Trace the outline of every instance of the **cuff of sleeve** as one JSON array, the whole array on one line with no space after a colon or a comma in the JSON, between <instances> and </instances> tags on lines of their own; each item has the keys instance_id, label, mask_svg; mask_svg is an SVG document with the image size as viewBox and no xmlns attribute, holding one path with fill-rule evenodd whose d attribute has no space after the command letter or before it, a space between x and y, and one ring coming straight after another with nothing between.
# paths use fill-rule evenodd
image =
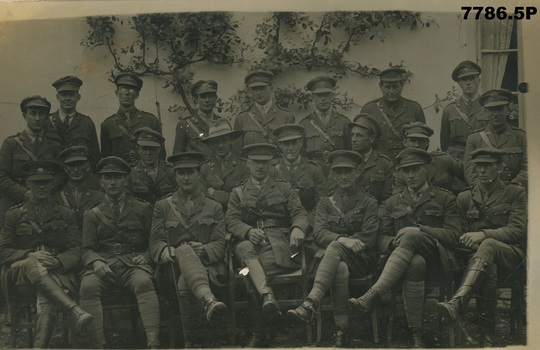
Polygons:
<instances>
[{"instance_id":1,"label":"cuff of sleeve","mask_svg":"<svg viewBox=\"0 0 540 350\"><path fill-rule=\"evenodd\" d=\"M248 237L249 231L253 228L249 228L244 234L243 239L245 240L249 240L249 235Z\"/></svg>"}]
</instances>

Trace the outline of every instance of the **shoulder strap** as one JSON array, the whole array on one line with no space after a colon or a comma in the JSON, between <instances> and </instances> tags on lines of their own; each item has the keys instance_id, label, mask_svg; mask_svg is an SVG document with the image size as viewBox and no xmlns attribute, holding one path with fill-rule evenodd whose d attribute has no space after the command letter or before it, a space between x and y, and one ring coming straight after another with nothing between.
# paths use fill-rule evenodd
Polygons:
<instances>
[{"instance_id":1,"label":"shoulder strap","mask_svg":"<svg viewBox=\"0 0 540 350\"><path fill-rule=\"evenodd\" d=\"M377 102L376 104L378 108L378 109L383 117L385 121L385 122L397 139L401 140L403 138L401 134L397 131L391 122L387 115L383 110Z\"/></svg>"},{"instance_id":2,"label":"shoulder strap","mask_svg":"<svg viewBox=\"0 0 540 350\"><path fill-rule=\"evenodd\" d=\"M17 135L16 137L14 137L15 140L19 145L22 149L33 161L37 161L38 159L33 153L24 146L22 142Z\"/></svg>"},{"instance_id":3,"label":"shoulder strap","mask_svg":"<svg viewBox=\"0 0 540 350\"><path fill-rule=\"evenodd\" d=\"M479 133L482 139L487 145L489 147L495 148L490 141L485 131L483 130L479 132Z\"/></svg>"},{"instance_id":4,"label":"shoulder strap","mask_svg":"<svg viewBox=\"0 0 540 350\"><path fill-rule=\"evenodd\" d=\"M193 233L181 214L176 208L172 200L172 196L170 196L166 198L166 200L175 215L184 228L192 239L197 240L199 239L193 234Z\"/></svg>"},{"instance_id":5,"label":"shoulder strap","mask_svg":"<svg viewBox=\"0 0 540 350\"><path fill-rule=\"evenodd\" d=\"M117 125L122 132L128 137L130 141L135 141L135 140L134 136L122 125L118 124Z\"/></svg>"},{"instance_id":6,"label":"shoulder strap","mask_svg":"<svg viewBox=\"0 0 540 350\"><path fill-rule=\"evenodd\" d=\"M188 124L193 130L196 134L197 138L202 138L200 137L204 136L204 133L199 130L196 126L190 119L189 117L185 119Z\"/></svg>"},{"instance_id":7,"label":"shoulder strap","mask_svg":"<svg viewBox=\"0 0 540 350\"><path fill-rule=\"evenodd\" d=\"M460 116L465 123L470 127L469 121L468 120L468 116L460 110L458 108L456 104L455 103L451 106L453 106L455 110Z\"/></svg>"},{"instance_id":8,"label":"shoulder strap","mask_svg":"<svg viewBox=\"0 0 540 350\"><path fill-rule=\"evenodd\" d=\"M267 132L258 121L257 121L252 112L248 112L247 114L248 116L259 130L263 136L263 137L269 141L270 141L268 138L268 134Z\"/></svg>"},{"instance_id":9,"label":"shoulder strap","mask_svg":"<svg viewBox=\"0 0 540 350\"><path fill-rule=\"evenodd\" d=\"M337 148L337 147L328 134L325 133L319 126L314 123L313 119L311 119L309 120L311 124L321 135L332 147Z\"/></svg>"},{"instance_id":10,"label":"shoulder strap","mask_svg":"<svg viewBox=\"0 0 540 350\"><path fill-rule=\"evenodd\" d=\"M241 205L245 208L249 207L248 206L246 202L246 200L242 190L240 187L235 187L234 189L237 194L238 194Z\"/></svg>"},{"instance_id":11,"label":"shoulder strap","mask_svg":"<svg viewBox=\"0 0 540 350\"><path fill-rule=\"evenodd\" d=\"M355 232L353 232L354 229L347 220L346 221L345 215L341 209L336 205L336 202L333 196L331 196L330 195L329 200L332 205L336 210L337 211L340 218L345 224L350 231L351 229L351 234Z\"/></svg>"},{"instance_id":12,"label":"shoulder strap","mask_svg":"<svg viewBox=\"0 0 540 350\"><path fill-rule=\"evenodd\" d=\"M62 190L60 193L63 201L66 206L71 208L72 207L68 201L64 191Z\"/></svg>"},{"instance_id":13,"label":"shoulder strap","mask_svg":"<svg viewBox=\"0 0 540 350\"><path fill-rule=\"evenodd\" d=\"M115 232L119 229L118 228L112 224L112 222L106 217L105 216L98 206L95 206L92 210L96 215L102 222L104 224L108 227Z\"/></svg>"}]
</instances>

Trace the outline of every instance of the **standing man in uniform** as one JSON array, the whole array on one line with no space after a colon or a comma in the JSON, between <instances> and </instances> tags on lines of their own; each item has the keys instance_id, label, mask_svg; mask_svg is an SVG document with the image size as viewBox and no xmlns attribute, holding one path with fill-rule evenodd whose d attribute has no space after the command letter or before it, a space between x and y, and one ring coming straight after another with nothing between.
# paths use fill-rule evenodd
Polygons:
<instances>
[{"instance_id":1,"label":"standing man in uniform","mask_svg":"<svg viewBox=\"0 0 540 350\"><path fill-rule=\"evenodd\" d=\"M66 76L55 81L52 85L57 91L56 97L60 105L59 109L50 115L48 124L46 130L48 137L52 138L66 148L73 146L84 146L88 148L89 152L89 162L92 167L92 171L95 171L97 163L101 157L95 125L91 118L78 112L76 108L81 97L79 90L83 83L80 79L74 76Z\"/></svg>"},{"instance_id":2,"label":"standing man in uniform","mask_svg":"<svg viewBox=\"0 0 540 350\"><path fill-rule=\"evenodd\" d=\"M307 157L317 162L321 167L325 176L328 176L329 171L329 167L326 161L329 152L341 149L345 149L345 137L350 120L346 117L338 113L332 106L336 81L334 78L326 76L319 76L310 80L306 85L306 89L312 93L315 110L298 123L305 128L306 140L306 149Z\"/></svg>"},{"instance_id":3,"label":"standing man in uniform","mask_svg":"<svg viewBox=\"0 0 540 350\"><path fill-rule=\"evenodd\" d=\"M278 146L281 151L282 156L278 163L271 170L271 176L289 182L300 199L301 203L308 213L309 221L312 228L314 224L315 209L320 197L326 194L326 180L319 165L312 161L301 156L301 151L304 145L305 135L305 130L303 126L295 124L284 124L276 128L273 133L277 141Z\"/></svg>"},{"instance_id":4,"label":"standing man in uniform","mask_svg":"<svg viewBox=\"0 0 540 350\"><path fill-rule=\"evenodd\" d=\"M19 288L30 287L37 292L37 317L34 344L34 348L47 348L54 330L57 307L70 315L78 331L92 322L93 317L82 309L64 290L68 290L73 295L77 295L76 270L79 266L81 254L81 241L72 210L51 200L54 174L60 170L59 164L49 161L29 161L22 166L27 175L27 185L30 193L27 200L9 210L0 237L0 260L4 266L2 270L2 285L5 295L20 293Z\"/></svg>"},{"instance_id":5,"label":"standing man in uniform","mask_svg":"<svg viewBox=\"0 0 540 350\"><path fill-rule=\"evenodd\" d=\"M391 67L379 73L380 81L379 86L383 96L365 104L360 113L366 113L376 118L381 128L381 136L376 141L374 145L375 149L384 154L394 161L397 155L404 147L402 141L403 135L402 130L402 126L408 122L415 121L426 122L424 113L419 103L402 97L402 92L405 82L409 78L405 69L398 67Z\"/></svg>"},{"instance_id":6,"label":"standing man in uniform","mask_svg":"<svg viewBox=\"0 0 540 350\"><path fill-rule=\"evenodd\" d=\"M171 193L177 189L177 185L174 172L171 166L159 158L160 151L163 147L164 139L160 133L148 127L144 127L136 130L134 134L137 144L137 150L139 159L133 167L128 179L127 190L130 194L153 205L159 199Z\"/></svg>"},{"instance_id":7,"label":"standing man in uniform","mask_svg":"<svg viewBox=\"0 0 540 350\"><path fill-rule=\"evenodd\" d=\"M246 75L244 82L253 104L249 109L240 113L235 119L233 129L242 131L243 135L233 146L233 154L240 155L244 146L254 143L274 143L272 132L274 128L280 125L295 122L295 116L290 112L276 105L272 100L272 94L273 92L272 83L274 76L271 72L260 70L254 70Z\"/></svg>"},{"instance_id":8,"label":"standing man in uniform","mask_svg":"<svg viewBox=\"0 0 540 350\"><path fill-rule=\"evenodd\" d=\"M359 176L357 180L361 188L375 198L380 205L381 203L392 195L392 187L394 164L392 160L387 156L373 149L373 145L377 139L381 136L381 129L376 119L372 116L366 113L362 113L354 118L354 122L349 123L352 150L360 154L363 160L358 166Z\"/></svg>"},{"instance_id":9,"label":"standing man in uniform","mask_svg":"<svg viewBox=\"0 0 540 350\"><path fill-rule=\"evenodd\" d=\"M207 144L201 141L208 135L210 127L214 126L219 122L225 119L215 113L214 110L218 98L217 94L218 88L217 82L213 80L200 80L192 85L191 94L197 106L195 113L179 120L176 127L175 139L173 149L173 154L184 152L202 152L208 160L212 155L212 151Z\"/></svg>"},{"instance_id":10,"label":"standing man in uniform","mask_svg":"<svg viewBox=\"0 0 540 350\"><path fill-rule=\"evenodd\" d=\"M349 299L349 305L364 314L370 314L385 293L390 292L398 283L402 283L403 300L407 321L413 335L413 344L415 348L423 347L422 332L422 316L425 288L424 282L426 278L439 277L443 272L447 279L453 279L454 271L458 268L453 251L457 246L460 229L459 219L454 196L449 192L434 187L427 182L428 166L431 161L431 155L423 149L406 148L396 157L407 185L401 192L394 195L385 202L380 210L379 253L390 255L378 280L364 295L356 299Z\"/></svg>"},{"instance_id":11,"label":"standing man in uniform","mask_svg":"<svg viewBox=\"0 0 540 350\"><path fill-rule=\"evenodd\" d=\"M480 346L496 347L495 328L498 291L497 282L507 280L526 260L527 221L527 202L525 188L503 182L500 178L504 151L492 148L479 148L471 153L471 161L475 166L478 177L476 185L471 189L458 194L457 207L461 220L463 233L460 238L461 245L471 250L471 255L460 286L449 302L440 303L436 306L440 313L449 320L460 322L463 313L473 295L476 294L476 304L479 315Z\"/></svg>"},{"instance_id":12,"label":"standing man in uniform","mask_svg":"<svg viewBox=\"0 0 540 350\"><path fill-rule=\"evenodd\" d=\"M475 149L489 147L503 149L506 153L503 158L501 178L506 184L510 182L528 188L528 178L527 173L528 169L526 133L522 130L509 125L507 118L511 111L509 105L515 98L510 91L502 89L500 90L490 90L482 94L479 100L489 121L485 128L474 133L468 137L465 152L464 164L465 176L468 184L472 186L476 184L477 176L474 162L471 162L471 154Z\"/></svg>"},{"instance_id":13,"label":"standing man in uniform","mask_svg":"<svg viewBox=\"0 0 540 350\"><path fill-rule=\"evenodd\" d=\"M44 131L47 121L51 105L47 99L37 95L24 98L20 105L23 116L26 122L26 126L25 130L15 135L9 136L5 139L0 150L0 189L1 193L0 204L0 226L4 223L5 214L8 209L14 205L22 202L30 197L30 192L27 186L26 175L22 169L22 165L30 161L43 160L56 160L58 154L61 150L61 145L54 141L48 138Z\"/></svg>"},{"instance_id":14,"label":"standing man in uniform","mask_svg":"<svg viewBox=\"0 0 540 350\"><path fill-rule=\"evenodd\" d=\"M131 73L120 73L115 78L114 82L116 86L115 93L119 101L119 109L117 113L111 116L101 123L101 151L102 157L115 156L120 157L130 164L134 164L138 157L136 140L133 134L134 131L142 127L148 127L162 134L162 129L160 121L152 114L136 109L135 102L138 97L143 84L142 79ZM165 159L165 150L163 147L160 154L160 159Z\"/></svg>"},{"instance_id":15,"label":"standing man in uniform","mask_svg":"<svg viewBox=\"0 0 540 350\"><path fill-rule=\"evenodd\" d=\"M249 170L244 160L240 159L237 155L232 153L232 142L243 134L237 130L231 130L231 126L226 120L222 120L214 126L210 127L208 136L203 139L203 142L208 145L213 152L213 155L210 160L201 166L200 175L207 196L213 199L222 205L223 211L226 212L230 194L233 188L243 184L250 176Z\"/></svg>"},{"instance_id":16,"label":"standing man in uniform","mask_svg":"<svg viewBox=\"0 0 540 350\"><path fill-rule=\"evenodd\" d=\"M89 162L89 150L84 146L73 146L63 150L59 156L63 163L63 169L68 177L68 183L58 192L53 194L53 198L57 203L62 204L70 208L75 212L76 218L76 224L82 234L83 218L84 211L91 208L100 203L103 198L103 192L98 191L90 187L87 180L88 173L91 173L91 166Z\"/></svg>"},{"instance_id":17,"label":"standing man in uniform","mask_svg":"<svg viewBox=\"0 0 540 350\"><path fill-rule=\"evenodd\" d=\"M469 135L486 126L488 119L484 112L484 108L480 105L478 97L480 82L481 67L475 63L467 60L458 64L452 73L452 80L458 83L462 91L462 96L456 101L451 103L444 108L442 115L440 137L440 143L442 151L446 152L458 160L463 161L466 142Z\"/></svg>"},{"instance_id":18,"label":"standing man in uniform","mask_svg":"<svg viewBox=\"0 0 540 350\"><path fill-rule=\"evenodd\" d=\"M315 316L316 307L322 300L329 290L331 294L335 323L337 328L334 347L348 347L350 342L347 301L349 297L349 276L361 277L375 270L378 257L376 245L379 224L377 213L378 208L376 200L357 186L358 168L362 160L361 156L355 152L342 150L330 153L329 160L338 183L338 188L331 196L323 197L317 206L316 218L314 234L317 245L325 249L324 255L319 265L316 273L313 287L303 304L294 310L289 310L287 314L306 323L311 323Z\"/></svg>"},{"instance_id":19,"label":"standing man in uniform","mask_svg":"<svg viewBox=\"0 0 540 350\"><path fill-rule=\"evenodd\" d=\"M432 161L429 166L428 175L428 181L431 185L448 190L456 195L466 187L463 169L463 165L462 161L458 160L446 153L439 150L436 150L430 153L432 157ZM403 128L404 137L403 144L407 147L418 148L427 151L430 143L430 138L434 132L430 127L423 123L419 122L412 122L404 125ZM393 192L398 193L406 186L405 181L401 176L400 172L396 171L394 178Z\"/></svg>"},{"instance_id":20,"label":"standing man in uniform","mask_svg":"<svg viewBox=\"0 0 540 350\"><path fill-rule=\"evenodd\" d=\"M137 300L142 321L146 334L148 348L159 348L159 333L160 313L158 300L154 287L150 255L148 251L152 217L152 207L148 204L125 194L125 186L131 169L127 163L119 157L112 156L103 158L98 164L98 171L101 177L100 182L105 194L101 203L84 213L83 234L83 254L82 259L85 270L82 277L79 294L81 307L95 318L88 330L90 338L94 343L89 345L98 349L106 346L103 327L103 313L101 298L105 291L116 286L122 286L134 293Z\"/></svg>"},{"instance_id":21,"label":"standing man in uniform","mask_svg":"<svg viewBox=\"0 0 540 350\"><path fill-rule=\"evenodd\" d=\"M269 282L272 276L293 271L301 268L298 254L293 255L303 242L309 226L307 214L294 190L288 182L273 179L269 174L277 147L271 144L252 144L245 146L251 177L246 183L234 189L231 194L226 217L227 230L240 242L234 247L234 253L241 265L246 267L249 271L245 280L251 305L250 309L254 318L253 333L246 347L262 347L267 345L266 331L262 326L263 319L268 322L281 314Z\"/></svg>"},{"instance_id":22,"label":"standing man in uniform","mask_svg":"<svg viewBox=\"0 0 540 350\"><path fill-rule=\"evenodd\" d=\"M170 264L166 270L178 296L186 348L193 347L205 342L205 332L201 330L201 320L203 312L207 321L215 323L223 318L227 312L226 304L217 300L210 286L224 287L226 282L225 249L225 219L220 204L204 195L199 186L199 169L205 157L201 152L178 153L167 158L173 165L179 187L173 194L156 202L152 219L151 254L154 260L161 265Z\"/></svg>"}]
</instances>

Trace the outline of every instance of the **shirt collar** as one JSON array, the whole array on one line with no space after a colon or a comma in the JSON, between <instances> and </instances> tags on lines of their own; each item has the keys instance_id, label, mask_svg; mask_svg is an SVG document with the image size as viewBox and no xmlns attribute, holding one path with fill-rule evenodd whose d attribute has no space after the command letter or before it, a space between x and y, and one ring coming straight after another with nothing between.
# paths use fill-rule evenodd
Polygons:
<instances>
[{"instance_id":1,"label":"shirt collar","mask_svg":"<svg viewBox=\"0 0 540 350\"><path fill-rule=\"evenodd\" d=\"M371 148L367 153L363 154L361 154L362 158L364 163L368 161L371 156L373 152L373 148Z\"/></svg>"},{"instance_id":2,"label":"shirt collar","mask_svg":"<svg viewBox=\"0 0 540 350\"><path fill-rule=\"evenodd\" d=\"M37 133L28 128L26 128L25 131L32 141L35 141L36 137L40 140L42 140L42 138L43 132Z\"/></svg>"},{"instance_id":3,"label":"shirt collar","mask_svg":"<svg viewBox=\"0 0 540 350\"><path fill-rule=\"evenodd\" d=\"M302 159L302 157L300 156L293 162L288 162L284 157L283 159L286 166L289 170L294 167L298 166L300 163Z\"/></svg>"},{"instance_id":4,"label":"shirt collar","mask_svg":"<svg viewBox=\"0 0 540 350\"><path fill-rule=\"evenodd\" d=\"M266 115L272 106L272 100L270 100L267 104L263 105L259 105L258 103L255 103L256 108L261 112L265 113Z\"/></svg>"},{"instance_id":5,"label":"shirt collar","mask_svg":"<svg viewBox=\"0 0 540 350\"><path fill-rule=\"evenodd\" d=\"M461 97L462 100L467 104L469 104L476 101L478 98L478 94L476 95L471 99L467 99L463 94Z\"/></svg>"},{"instance_id":6,"label":"shirt collar","mask_svg":"<svg viewBox=\"0 0 540 350\"><path fill-rule=\"evenodd\" d=\"M411 195L411 196L415 195L415 192L418 198L429 188L429 184L426 182L422 188L421 188L417 191L416 192L411 189L408 187L407 187L409 192Z\"/></svg>"},{"instance_id":7,"label":"shirt collar","mask_svg":"<svg viewBox=\"0 0 540 350\"><path fill-rule=\"evenodd\" d=\"M109 205L112 207L114 203L114 199L113 199L106 194L105 193L104 199L107 203ZM118 200L118 203L120 206L121 207L124 205L126 197L125 193L123 194L122 194Z\"/></svg>"},{"instance_id":8,"label":"shirt collar","mask_svg":"<svg viewBox=\"0 0 540 350\"><path fill-rule=\"evenodd\" d=\"M267 176L264 180L260 181L257 180L252 177L251 179L253 184L258 187L260 188L264 187L267 181L268 181L268 177Z\"/></svg>"}]
</instances>

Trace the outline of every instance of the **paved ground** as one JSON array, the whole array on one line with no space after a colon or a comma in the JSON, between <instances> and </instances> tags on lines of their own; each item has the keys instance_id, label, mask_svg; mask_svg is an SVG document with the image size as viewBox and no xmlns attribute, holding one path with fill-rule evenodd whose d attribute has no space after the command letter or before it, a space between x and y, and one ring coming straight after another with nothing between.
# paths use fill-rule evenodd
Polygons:
<instances>
[{"instance_id":1,"label":"paved ground","mask_svg":"<svg viewBox=\"0 0 540 350\"><path fill-rule=\"evenodd\" d=\"M386 342L387 322L384 314L388 311L383 309L383 317L379 319L380 344L373 343L371 324L368 320L352 317L351 321L352 347L371 348L404 348L408 347L409 338L402 308L398 305L392 341ZM288 320L285 316L277 321L274 327L274 333L270 346L279 348L288 347L332 347L333 319L330 312L324 312L323 317L323 340L321 344L307 343L306 338L306 327ZM108 347L115 349L124 348L132 349L145 347L145 339L139 319L137 332L133 335L129 318L129 312L118 312L108 316L109 323L107 335ZM439 330L438 321L434 311L435 300L429 298L426 302L424 318L424 335L426 347L447 347L447 333ZM501 346L518 344L510 335L509 316L507 310L508 306L501 302L498 317L497 334ZM241 346L247 337L250 324L248 314L243 310L238 316L238 324L236 328L238 343L237 347ZM474 318L475 305L472 301L464 317L466 326L473 337L478 333ZM227 338L226 321L216 329L218 341L211 347L232 347L229 343ZM9 348L10 333L8 327L3 326L0 335L0 348ZM62 343L62 330L57 327L51 346L62 349L71 347ZM90 344L87 334L80 334L76 340L75 348L86 348L85 344ZM26 347L26 330L18 330L17 347ZM169 347L169 330L163 324L162 335L162 341L163 347ZM176 335L179 341L179 330ZM176 347L180 347L178 341Z\"/></svg>"}]
</instances>

